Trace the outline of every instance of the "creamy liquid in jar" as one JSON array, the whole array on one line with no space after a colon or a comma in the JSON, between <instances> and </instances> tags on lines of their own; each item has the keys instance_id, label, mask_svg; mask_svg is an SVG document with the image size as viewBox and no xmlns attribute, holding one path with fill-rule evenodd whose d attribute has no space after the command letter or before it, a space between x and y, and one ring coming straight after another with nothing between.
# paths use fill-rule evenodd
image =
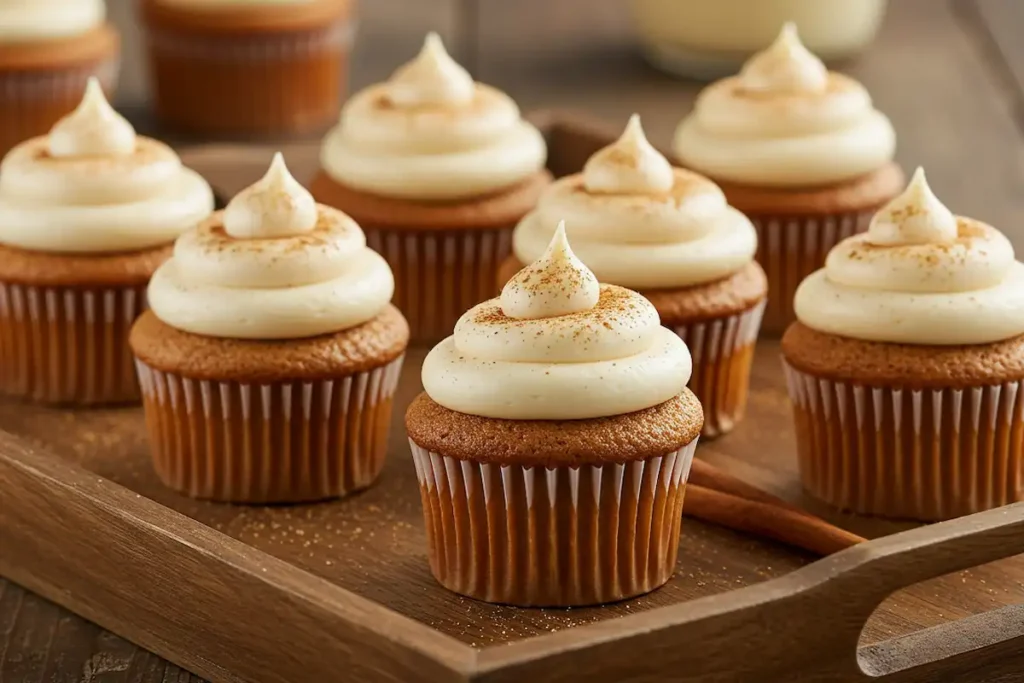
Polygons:
<instances>
[{"instance_id":1,"label":"creamy liquid in jar","mask_svg":"<svg viewBox=\"0 0 1024 683\"><path fill-rule=\"evenodd\" d=\"M645 54L656 66L683 76L711 79L733 74L751 54L772 43L785 21L795 21L802 41L813 53L824 59L836 59L850 56L861 50L874 38L886 8L886 0L632 0L633 12Z\"/></svg>"}]
</instances>

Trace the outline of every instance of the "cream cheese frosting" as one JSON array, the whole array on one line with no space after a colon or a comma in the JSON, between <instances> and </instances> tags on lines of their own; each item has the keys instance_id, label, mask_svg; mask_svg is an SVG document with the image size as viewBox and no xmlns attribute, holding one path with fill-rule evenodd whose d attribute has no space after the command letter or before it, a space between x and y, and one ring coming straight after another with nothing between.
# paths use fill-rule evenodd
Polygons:
<instances>
[{"instance_id":1,"label":"cream cheese frosting","mask_svg":"<svg viewBox=\"0 0 1024 683\"><path fill-rule=\"evenodd\" d=\"M156 271L147 292L152 311L166 324L191 333L224 338L272 340L301 338L342 331L375 318L390 301L395 286L392 274L384 259L367 247L364 233L351 218L339 211L316 204L310 194L289 174L282 156L277 153L265 177L237 195L223 212L218 212L176 241L173 257Z\"/></svg>"},{"instance_id":2,"label":"cream cheese frosting","mask_svg":"<svg viewBox=\"0 0 1024 683\"><path fill-rule=\"evenodd\" d=\"M321 166L337 182L368 193L408 200L449 201L480 196L516 185L542 169L546 160L546 147L539 130L521 118L517 105L505 94L487 85L475 83L469 73L448 55L438 35L430 33L416 59L397 70L387 82L366 88L352 97L342 111L340 123L325 138L321 151Z\"/></svg>"},{"instance_id":3,"label":"cream cheese frosting","mask_svg":"<svg viewBox=\"0 0 1024 683\"><path fill-rule=\"evenodd\" d=\"M196 173L183 167L177 154L163 143L137 135L129 123L109 105L96 78L90 79L83 99L77 109L54 125L49 135L28 140L12 149L0 164L0 243L35 251L82 253L111 253L135 251L168 244L211 212L214 204L211 187Z\"/></svg>"},{"instance_id":4,"label":"cream cheese frosting","mask_svg":"<svg viewBox=\"0 0 1024 683\"><path fill-rule=\"evenodd\" d=\"M712 84L699 95L693 112L678 126L673 143L674 152L682 164L722 181L768 187L810 187L842 182L877 170L892 160L895 152L895 133L887 117L875 109L866 88L849 77L830 71L801 44L794 24L786 24L776 41L766 50L752 57L738 75Z\"/></svg>"},{"instance_id":5,"label":"cream cheese frosting","mask_svg":"<svg viewBox=\"0 0 1024 683\"><path fill-rule=\"evenodd\" d=\"M756 230L743 214L728 206L723 193L712 181L694 173L676 168L647 141L638 116L633 115L620 139L591 156L582 173L560 179L544 191L535 210L524 217L514 231L513 246L516 257L524 264L541 258L560 220L565 219L575 251L601 281L643 290L689 286L719 280L743 268L753 260L757 245Z\"/></svg>"},{"instance_id":6,"label":"cream cheese frosting","mask_svg":"<svg viewBox=\"0 0 1024 683\"><path fill-rule=\"evenodd\" d=\"M0 43L56 39L83 34L103 24L106 14L104 0L3 0L0 4Z\"/></svg>"},{"instance_id":7,"label":"cream cheese frosting","mask_svg":"<svg viewBox=\"0 0 1024 683\"><path fill-rule=\"evenodd\" d=\"M655 308L640 294L615 285L599 285L596 277L573 253L560 223L547 250L539 260L521 271L506 284L500 296L470 309L456 324L454 334L432 349L423 364L421 381L433 401L454 411L491 418L559 420L596 418L627 413L658 405L682 393L690 378L693 363L686 345L678 336L662 326Z\"/></svg>"},{"instance_id":8,"label":"cream cheese frosting","mask_svg":"<svg viewBox=\"0 0 1024 683\"><path fill-rule=\"evenodd\" d=\"M922 169L918 169L905 192L876 214L867 233L844 240L829 253L825 267L811 275L797 288L795 310L799 321L822 332L869 341L927 345L989 344L1024 334L1024 264L1017 261L1011 243L999 230L975 220L956 216L932 193Z\"/></svg>"}]
</instances>

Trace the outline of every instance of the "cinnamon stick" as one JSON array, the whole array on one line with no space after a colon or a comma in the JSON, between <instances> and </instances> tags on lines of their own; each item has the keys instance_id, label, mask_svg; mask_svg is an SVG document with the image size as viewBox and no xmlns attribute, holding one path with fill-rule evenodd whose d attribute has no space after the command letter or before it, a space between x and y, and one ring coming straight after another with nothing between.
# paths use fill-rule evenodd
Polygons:
<instances>
[{"instance_id":1,"label":"cinnamon stick","mask_svg":"<svg viewBox=\"0 0 1024 683\"><path fill-rule=\"evenodd\" d=\"M774 495L764 491L732 475L699 458L693 461L689 475L688 481L699 486L728 494L749 500L763 503L805 514L810 514L798 507Z\"/></svg>"},{"instance_id":2,"label":"cinnamon stick","mask_svg":"<svg viewBox=\"0 0 1024 683\"><path fill-rule=\"evenodd\" d=\"M800 510L748 499L688 482L685 497L684 514L737 531L775 540L822 556L829 555L867 540L835 526Z\"/></svg>"}]
</instances>

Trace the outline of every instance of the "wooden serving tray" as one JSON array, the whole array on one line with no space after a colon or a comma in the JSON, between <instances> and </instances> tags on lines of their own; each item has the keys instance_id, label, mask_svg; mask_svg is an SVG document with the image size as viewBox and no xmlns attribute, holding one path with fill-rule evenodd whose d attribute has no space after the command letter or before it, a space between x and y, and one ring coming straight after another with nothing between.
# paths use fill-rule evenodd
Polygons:
<instances>
[{"instance_id":1,"label":"wooden serving tray","mask_svg":"<svg viewBox=\"0 0 1024 683\"><path fill-rule=\"evenodd\" d=\"M666 587L646 597L603 607L566 610L519 609L485 604L450 594L435 583L428 569L418 486L402 425L403 409L420 388L418 373L424 350L411 349L396 402L388 464L379 485L348 500L312 506L240 507L189 500L163 488L150 467L141 409L57 410L0 400L0 574L201 675L218 682L439 681L622 681L771 682L808 681L965 682L1024 681L1024 503L941 524L919 528L834 513L802 495L796 478L794 447L776 343L766 340L757 349L749 416L734 434L700 446L698 456L864 536L887 536L820 561L785 547L686 519L676 575ZM261 176L273 150L220 146L183 152L186 162L205 174L224 197ZM552 170L560 174L579 169L590 153L609 140L608 132L576 120L538 115L549 138ZM299 177L310 177L316 166L316 148L308 145L284 150Z\"/></svg>"}]
</instances>

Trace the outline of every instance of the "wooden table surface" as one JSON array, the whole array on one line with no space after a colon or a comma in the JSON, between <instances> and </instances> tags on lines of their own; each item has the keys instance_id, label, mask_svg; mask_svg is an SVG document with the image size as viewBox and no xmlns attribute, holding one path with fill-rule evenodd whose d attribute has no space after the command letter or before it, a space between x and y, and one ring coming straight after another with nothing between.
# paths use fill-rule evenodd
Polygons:
<instances>
[{"instance_id":1,"label":"wooden table surface","mask_svg":"<svg viewBox=\"0 0 1024 683\"><path fill-rule=\"evenodd\" d=\"M891 116L899 135L898 159L907 169L923 164L936 191L954 211L990 222L1011 236L1019 253L1024 253L1024 40L1024 3L1019 0L891 0L890 14L872 51L844 68L867 84L879 108ZM611 122L623 122L630 113L639 111L654 142L666 145L674 125L687 110L700 85L675 80L651 70L638 58L630 28L628 5L622 0L521 0L515 3L481 1L474 32L468 35L453 0L375 0L363 3L358 42L352 66L355 88L386 77L392 68L415 52L425 30L436 29L475 64L478 78L506 89L524 108L567 107ZM199 683L198 678L0 578L0 683ZM126 74L119 102L135 108L146 95L136 32L132 29L129 0L109 0L113 14L126 33Z\"/></svg>"}]
</instances>

